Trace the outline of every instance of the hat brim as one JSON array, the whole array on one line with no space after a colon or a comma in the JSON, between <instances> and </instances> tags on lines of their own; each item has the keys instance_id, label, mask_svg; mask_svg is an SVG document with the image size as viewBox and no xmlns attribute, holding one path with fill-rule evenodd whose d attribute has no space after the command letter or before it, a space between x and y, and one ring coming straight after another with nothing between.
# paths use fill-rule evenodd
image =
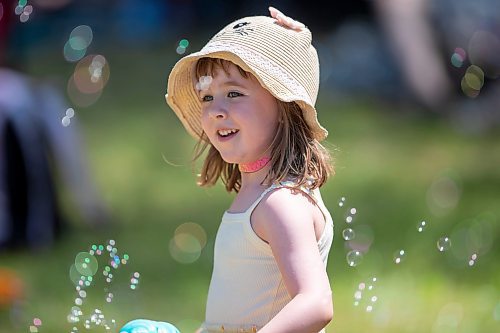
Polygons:
<instances>
[{"instance_id":1,"label":"hat brim","mask_svg":"<svg viewBox=\"0 0 500 333\"><path fill-rule=\"evenodd\" d=\"M311 130L314 138L318 141L324 140L328 134L327 130L320 125L317 118L317 112L314 106L309 101L299 98L288 88L267 71L254 64L248 64L237 55L229 51L212 51L202 50L184 57L175 64L168 78L167 93L165 97L168 104L176 114L187 131L192 136L196 139L202 138L203 130L201 124L201 102L194 86L196 78L195 67L197 62L200 58L207 57L224 59L232 62L253 75L265 89L269 91L275 98L284 102L296 102L302 110L304 118Z\"/></svg>"}]
</instances>

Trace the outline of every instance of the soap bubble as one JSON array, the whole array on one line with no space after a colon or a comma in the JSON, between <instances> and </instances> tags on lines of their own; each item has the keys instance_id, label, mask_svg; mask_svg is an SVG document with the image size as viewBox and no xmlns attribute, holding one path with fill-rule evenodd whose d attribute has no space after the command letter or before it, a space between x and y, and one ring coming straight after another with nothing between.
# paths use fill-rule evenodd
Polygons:
<instances>
[{"instance_id":1,"label":"soap bubble","mask_svg":"<svg viewBox=\"0 0 500 333\"><path fill-rule=\"evenodd\" d=\"M405 256L405 251L403 250L398 250L394 255L394 262L397 264L401 263L404 260Z\"/></svg>"},{"instance_id":2,"label":"soap bubble","mask_svg":"<svg viewBox=\"0 0 500 333\"><path fill-rule=\"evenodd\" d=\"M422 221L418 223L417 228L418 232L423 232L427 226L427 222L426 221Z\"/></svg>"},{"instance_id":3,"label":"soap bubble","mask_svg":"<svg viewBox=\"0 0 500 333\"><path fill-rule=\"evenodd\" d=\"M437 242L437 247L440 252L443 252L448 250L451 246L451 240L447 237L446 236L439 238L439 240Z\"/></svg>"},{"instance_id":4,"label":"soap bubble","mask_svg":"<svg viewBox=\"0 0 500 333\"><path fill-rule=\"evenodd\" d=\"M477 254L475 253L470 257L469 264L468 262L469 266L473 266L475 263L477 259Z\"/></svg>"},{"instance_id":5,"label":"soap bubble","mask_svg":"<svg viewBox=\"0 0 500 333\"><path fill-rule=\"evenodd\" d=\"M350 228L345 228L342 233L344 240L350 240L354 239L355 235L355 234L354 230Z\"/></svg>"},{"instance_id":6,"label":"soap bubble","mask_svg":"<svg viewBox=\"0 0 500 333\"><path fill-rule=\"evenodd\" d=\"M363 256L361 252L356 250L352 250L347 253L346 258L348 265L352 267L359 265L363 258Z\"/></svg>"}]
</instances>

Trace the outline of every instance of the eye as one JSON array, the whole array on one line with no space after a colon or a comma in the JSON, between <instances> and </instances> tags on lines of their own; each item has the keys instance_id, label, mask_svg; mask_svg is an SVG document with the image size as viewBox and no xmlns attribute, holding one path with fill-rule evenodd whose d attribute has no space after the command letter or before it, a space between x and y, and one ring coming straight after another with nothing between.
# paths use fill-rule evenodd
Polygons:
<instances>
[{"instance_id":1,"label":"eye","mask_svg":"<svg viewBox=\"0 0 500 333\"><path fill-rule=\"evenodd\" d=\"M235 91L232 91L228 93L228 97L233 98L241 96L242 96L244 95L240 93Z\"/></svg>"},{"instance_id":2,"label":"eye","mask_svg":"<svg viewBox=\"0 0 500 333\"><path fill-rule=\"evenodd\" d=\"M201 102L208 102L213 100L213 96L209 95L204 95L206 96L202 96L201 100L203 101Z\"/></svg>"}]
</instances>

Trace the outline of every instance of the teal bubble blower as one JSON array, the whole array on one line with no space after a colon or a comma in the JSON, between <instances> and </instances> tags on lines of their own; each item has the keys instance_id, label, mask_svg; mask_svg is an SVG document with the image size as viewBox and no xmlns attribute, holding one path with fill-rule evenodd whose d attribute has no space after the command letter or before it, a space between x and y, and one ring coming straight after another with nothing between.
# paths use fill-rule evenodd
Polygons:
<instances>
[{"instance_id":1,"label":"teal bubble blower","mask_svg":"<svg viewBox=\"0 0 500 333\"><path fill-rule=\"evenodd\" d=\"M136 319L127 323L120 329L119 333L180 333L180 331L173 325L169 323L149 320L143 319Z\"/></svg>"}]
</instances>

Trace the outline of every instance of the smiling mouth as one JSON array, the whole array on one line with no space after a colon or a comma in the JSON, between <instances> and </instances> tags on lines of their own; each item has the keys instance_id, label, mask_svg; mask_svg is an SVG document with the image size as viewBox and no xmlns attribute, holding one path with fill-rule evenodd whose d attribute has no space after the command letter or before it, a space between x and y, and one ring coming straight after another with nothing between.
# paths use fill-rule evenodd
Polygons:
<instances>
[{"instance_id":1,"label":"smiling mouth","mask_svg":"<svg viewBox=\"0 0 500 333\"><path fill-rule=\"evenodd\" d=\"M233 135L239 132L239 130L235 129L224 129L222 130L218 130L217 133L220 137L228 137Z\"/></svg>"}]
</instances>

